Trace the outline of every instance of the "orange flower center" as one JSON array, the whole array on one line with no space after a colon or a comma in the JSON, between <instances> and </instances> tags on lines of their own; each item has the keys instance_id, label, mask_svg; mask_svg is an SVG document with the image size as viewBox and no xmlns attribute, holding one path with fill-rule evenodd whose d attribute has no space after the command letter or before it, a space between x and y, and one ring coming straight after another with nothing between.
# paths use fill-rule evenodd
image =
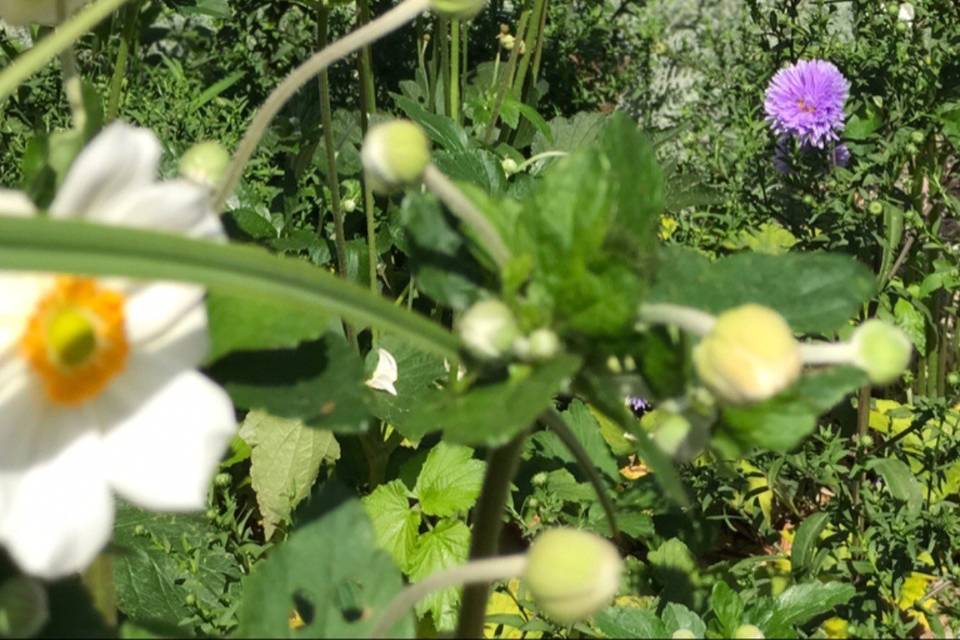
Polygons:
<instances>
[{"instance_id":1,"label":"orange flower center","mask_svg":"<svg viewBox=\"0 0 960 640\"><path fill-rule=\"evenodd\" d=\"M125 366L129 350L125 332L124 311L124 297L120 293L101 287L93 279L70 276L57 277L52 289L38 301L20 343L21 353L38 376L49 399L54 403L67 406L76 406L96 396Z\"/></svg>"},{"instance_id":2,"label":"orange flower center","mask_svg":"<svg viewBox=\"0 0 960 640\"><path fill-rule=\"evenodd\" d=\"M803 97L797 100L797 105L800 110L806 113L814 113L816 109L815 110L815 106L807 102Z\"/></svg>"}]
</instances>

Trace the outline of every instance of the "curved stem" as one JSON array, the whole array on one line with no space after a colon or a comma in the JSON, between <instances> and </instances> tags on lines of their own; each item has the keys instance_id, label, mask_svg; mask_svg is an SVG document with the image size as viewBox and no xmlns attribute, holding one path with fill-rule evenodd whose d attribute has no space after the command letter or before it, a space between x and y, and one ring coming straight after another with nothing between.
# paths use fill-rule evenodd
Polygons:
<instances>
[{"instance_id":1,"label":"curved stem","mask_svg":"<svg viewBox=\"0 0 960 640\"><path fill-rule=\"evenodd\" d=\"M518 467L523 446L530 431L524 431L505 445L492 451L489 456L480 498L474 514L474 526L471 543L470 558L476 560L493 556L497 551L503 523L504 508L510 496L510 488ZM483 580L464 588L456 636L459 638L477 638L482 637L490 580Z\"/></svg>"},{"instance_id":2,"label":"curved stem","mask_svg":"<svg viewBox=\"0 0 960 640\"><path fill-rule=\"evenodd\" d=\"M283 107L309 80L332 64L402 26L430 7L430 0L406 0L377 19L360 28L315 54L296 69L276 88L256 114L238 148L221 187L214 201L215 210L221 210L228 196L236 187L248 162L270 123Z\"/></svg>"},{"instance_id":3,"label":"curved stem","mask_svg":"<svg viewBox=\"0 0 960 640\"><path fill-rule=\"evenodd\" d=\"M802 362L807 365L819 365L846 364L850 363L853 357L853 348L851 344L846 342L835 343L823 342L809 342L800 344L800 353Z\"/></svg>"},{"instance_id":4,"label":"curved stem","mask_svg":"<svg viewBox=\"0 0 960 640\"><path fill-rule=\"evenodd\" d=\"M655 324L668 324L676 326L690 333L701 336L706 335L712 328L716 321L714 315L692 308L674 304L658 303L645 304L640 307L639 314L642 321Z\"/></svg>"},{"instance_id":5,"label":"curved stem","mask_svg":"<svg viewBox=\"0 0 960 640\"><path fill-rule=\"evenodd\" d=\"M98 0L62 24L52 33L28 51L20 56L0 73L0 102L10 96L20 84L45 65L53 58L67 49L78 39L110 15L129 0Z\"/></svg>"},{"instance_id":6,"label":"curved stem","mask_svg":"<svg viewBox=\"0 0 960 640\"><path fill-rule=\"evenodd\" d=\"M452 181L435 166L431 164L427 168L423 177L423 181L428 190L432 192L466 225L476 234L481 244L490 255L498 267L502 267L511 257L510 251L504 243L499 233L485 216L460 190Z\"/></svg>"},{"instance_id":7,"label":"curved stem","mask_svg":"<svg viewBox=\"0 0 960 640\"><path fill-rule=\"evenodd\" d=\"M136 36L136 29L139 18L140 0L125 9L125 20L110 86L109 95L105 117L105 122L110 122L118 117L122 95L123 81L126 71L130 50L133 49Z\"/></svg>"},{"instance_id":8,"label":"curved stem","mask_svg":"<svg viewBox=\"0 0 960 640\"><path fill-rule=\"evenodd\" d=\"M565 151L554 150L552 151L547 151L537 154L526 160L518 166L517 173L523 172L531 165L543 159L554 157L564 157L569 155L569 153Z\"/></svg>"},{"instance_id":9,"label":"curved stem","mask_svg":"<svg viewBox=\"0 0 960 640\"><path fill-rule=\"evenodd\" d=\"M527 554L517 554L475 561L430 575L425 580L409 586L394 597L385 610L371 633L371 637L378 638L388 637L389 629L422 598L437 590L453 586L459 586L481 582L485 583L517 577L524 573L527 563Z\"/></svg>"},{"instance_id":10,"label":"curved stem","mask_svg":"<svg viewBox=\"0 0 960 640\"><path fill-rule=\"evenodd\" d=\"M542 420L547 427L555 433L586 474L599 500L609 524L611 535L615 542L619 543L620 533L616 520L615 509L604 482L591 460L589 455L561 415L554 408L543 413Z\"/></svg>"}]
</instances>

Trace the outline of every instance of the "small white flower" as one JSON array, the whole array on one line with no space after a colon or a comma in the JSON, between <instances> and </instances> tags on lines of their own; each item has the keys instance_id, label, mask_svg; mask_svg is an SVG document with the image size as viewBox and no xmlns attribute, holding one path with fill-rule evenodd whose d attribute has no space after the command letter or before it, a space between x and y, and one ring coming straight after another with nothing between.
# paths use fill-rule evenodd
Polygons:
<instances>
[{"instance_id":1,"label":"small white flower","mask_svg":"<svg viewBox=\"0 0 960 640\"><path fill-rule=\"evenodd\" d=\"M904 2L899 4L898 20L902 22L911 23L915 17L915 10L912 4L908 2Z\"/></svg>"},{"instance_id":2,"label":"small white flower","mask_svg":"<svg viewBox=\"0 0 960 640\"><path fill-rule=\"evenodd\" d=\"M0 0L0 18L11 24L18 25L33 23L52 25L67 17L88 1L86 0L67 0L63 1L65 14L60 16L58 4L58 0Z\"/></svg>"},{"instance_id":3,"label":"small white flower","mask_svg":"<svg viewBox=\"0 0 960 640\"><path fill-rule=\"evenodd\" d=\"M0 272L0 543L26 572L49 579L79 571L90 563L111 537L114 511L113 493L147 509L181 511L203 509L211 476L236 427L233 405L223 390L195 370L206 355L208 339L203 287L189 285L34 273ZM107 128L78 156L49 210L51 218L79 218L101 223L154 229L210 239L223 239L223 231L203 189L185 181L156 182L161 146L151 132L117 123ZM31 216L34 208L21 193L0 191L0 213Z\"/></svg>"},{"instance_id":4,"label":"small white flower","mask_svg":"<svg viewBox=\"0 0 960 640\"><path fill-rule=\"evenodd\" d=\"M378 352L379 359L375 369L370 379L365 382L367 386L376 390L384 391L394 396L398 395L395 385L398 379L398 368L397 363L392 354L385 349L379 347Z\"/></svg>"}]
</instances>

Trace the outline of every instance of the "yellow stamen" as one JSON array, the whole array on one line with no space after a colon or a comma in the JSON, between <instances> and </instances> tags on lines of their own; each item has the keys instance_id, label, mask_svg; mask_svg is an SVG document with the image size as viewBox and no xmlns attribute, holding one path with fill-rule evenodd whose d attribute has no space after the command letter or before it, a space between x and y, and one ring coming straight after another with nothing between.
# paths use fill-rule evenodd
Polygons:
<instances>
[{"instance_id":1,"label":"yellow stamen","mask_svg":"<svg viewBox=\"0 0 960 640\"><path fill-rule=\"evenodd\" d=\"M29 320L20 344L21 353L39 379L49 399L56 404L76 406L96 396L125 366L129 349L125 333L124 298L120 293L101 287L93 279L68 276L57 277L52 289L39 300Z\"/></svg>"}]
</instances>

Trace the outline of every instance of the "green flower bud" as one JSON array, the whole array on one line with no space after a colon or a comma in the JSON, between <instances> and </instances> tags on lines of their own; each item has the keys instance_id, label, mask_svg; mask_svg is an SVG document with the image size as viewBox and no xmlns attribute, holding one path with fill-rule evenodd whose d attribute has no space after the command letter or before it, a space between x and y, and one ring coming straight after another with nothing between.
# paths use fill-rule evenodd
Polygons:
<instances>
[{"instance_id":1,"label":"green flower bud","mask_svg":"<svg viewBox=\"0 0 960 640\"><path fill-rule=\"evenodd\" d=\"M531 333L527 342L527 355L531 361L544 361L553 358L559 351L561 346L559 338L555 332L546 328L541 328Z\"/></svg>"},{"instance_id":2,"label":"green flower bud","mask_svg":"<svg viewBox=\"0 0 960 640\"><path fill-rule=\"evenodd\" d=\"M464 348L475 357L482 360L496 360L508 353L521 335L511 310L499 300L489 299L475 304L466 311L458 323L458 332Z\"/></svg>"},{"instance_id":3,"label":"green flower bud","mask_svg":"<svg viewBox=\"0 0 960 640\"><path fill-rule=\"evenodd\" d=\"M873 215L879 215L883 213L883 204L878 201L872 201L868 207L868 212Z\"/></svg>"},{"instance_id":4,"label":"green flower bud","mask_svg":"<svg viewBox=\"0 0 960 640\"><path fill-rule=\"evenodd\" d=\"M692 630L684 628L680 628L673 632L671 638L674 640L692 640L697 637Z\"/></svg>"},{"instance_id":5,"label":"green flower bud","mask_svg":"<svg viewBox=\"0 0 960 640\"><path fill-rule=\"evenodd\" d=\"M421 126L407 120L394 120L371 128L364 139L361 157L366 174L374 190L385 193L419 182L430 161L430 142Z\"/></svg>"},{"instance_id":6,"label":"green flower bud","mask_svg":"<svg viewBox=\"0 0 960 640\"><path fill-rule=\"evenodd\" d=\"M504 158L501 162L501 166L504 172L508 176L513 175L519 171L519 166L517 162L512 158Z\"/></svg>"},{"instance_id":7,"label":"green flower bud","mask_svg":"<svg viewBox=\"0 0 960 640\"><path fill-rule=\"evenodd\" d=\"M545 485L548 479L548 476L546 472L537 472L531 479L531 483L535 486L541 486Z\"/></svg>"},{"instance_id":8,"label":"green flower bud","mask_svg":"<svg viewBox=\"0 0 960 640\"><path fill-rule=\"evenodd\" d=\"M445 17L463 19L472 18L483 10L487 4L487 0L431 0L431 10Z\"/></svg>"},{"instance_id":9,"label":"green flower bud","mask_svg":"<svg viewBox=\"0 0 960 640\"><path fill-rule=\"evenodd\" d=\"M960 373L952 372L947 375L947 381L950 385L955 386L960 385Z\"/></svg>"},{"instance_id":10,"label":"green flower bud","mask_svg":"<svg viewBox=\"0 0 960 640\"><path fill-rule=\"evenodd\" d=\"M893 382L904 372L909 364L912 352L912 346L909 339L903 331L892 325L879 320L867 320L855 331L850 342L853 352L853 364L865 371L873 384L883 385Z\"/></svg>"},{"instance_id":11,"label":"green flower bud","mask_svg":"<svg viewBox=\"0 0 960 640\"><path fill-rule=\"evenodd\" d=\"M223 472L216 475L214 479L214 484L218 487L226 487L230 485L232 480L230 474Z\"/></svg>"},{"instance_id":12,"label":"green flower bud","mask_svg":"<svg viewBox=\"0 0 960 640\"><path fill-rule=\"evenodd\" d=\"M212 189L217 187L221 182L230 163L230 155L218 142L201 142L188 150L182 157L179 164L179 171L181 175L192 182Z\"/></svg>"},{"instance_id":13,"label":"green flower bud","mask_svg":"<svg viewBox=\"0 0 960 640\"><path fill-rule=\"evenodd\" d=\"M348 198L342 202L342 208L345 213L351 213L355 211L357 207L357 203L353 198Z\"/></svg>"},{"instance_id":14,"label":"green flower bud","mask_svg":"<svg viewBox=\"0 0 960 640\"><path fill-rule=\"evenodd\" d=\"M802 367L799 346L785 320L774 310L755 304L749 304L721 313L714 326L693 350L694 364L701 381L720 398L732 404L743 404L759 402L774 396L794 382L799 375Z\"/></svg>"},{"instance_id":15,"label":"green flower bud","mask_svg":"<svg viewBox=\"0 0 960 640\"><path fill-rule=\"evenodd\" d=\"M623 562L615 546L600 536L579 530L559 528L546 531L535 539L528 554L528 562L524 579L539 608L549 617L562 624L570 624L584 619L610 604L618 589L623 568Z\"/></svg>"},{"instance_id":16,"label":"green flower bud","mask_svg":"<svg viewBox=\"0 0 960 640\"><path fill-rule=\"evenodd\" d=\"M737 628L734 633L734 638L737 640L761 640L765 638L763 633L756 625L745 624Z\"/></svg>"},{"instance_id":17,"label":"green flower bud","mask_svg":"<svg viewBox=\"0 0 960 640\"><path fill-rule=\"evenodd\" d=\"M911 134L911 138L912 142L916 144L920 144L924 141L925 137L924 132L920 131L913 131Z\"/></svg>"}]
</instances>

